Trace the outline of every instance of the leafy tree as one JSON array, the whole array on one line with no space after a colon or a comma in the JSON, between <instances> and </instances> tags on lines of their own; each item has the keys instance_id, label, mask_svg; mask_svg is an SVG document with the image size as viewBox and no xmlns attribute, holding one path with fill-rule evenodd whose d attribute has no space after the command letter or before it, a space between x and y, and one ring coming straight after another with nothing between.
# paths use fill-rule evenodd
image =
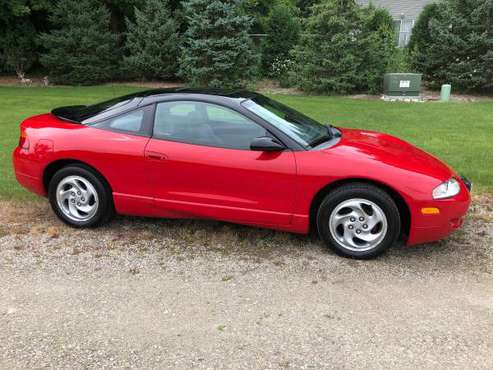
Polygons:
<instances>
[{"instance_id":1,"label":"leafy tree","mask_svg":"<svg viewBox=\"0 0 493 370\"><path fill-rule=\"evenodd\" d=\"M362 79L360 86L356 86L358 90L365 90L371 93L377 93L382 89L383 77L387 70L389 64L393 60L398 49L396 48L394 43L395 37L394 26L392 17L386 9L370 7L363 10L365 18L363 20L364 24L363 28L362 41L365 46L365 52L363 52L359 70L359 75Z\"/></svg>"},{"instance_id":2,"label":"leafy tree","mask_svg":"<svg viewBox=\"0 0 493 370\"><path fill-rule=\"evenodd\" d=\"M34 27L28 18L22 17L17 22L6 27L6 32L0 34L0 64L5 72L15 72L20 71L25 72L29 70L35 62L37 57L36 49L35 36L36 33Z\"/></svg>"},{"instance_id":3,"label":"leafy tree","mask_svg":"<svg viewBox=\"0 0 493 370\"><path fill-rule=\"evenodd\" d=\"M120 52L116 46L116 36L109 31L109 13L105 6L94 0L59 0L49 20L57 27L49 33L45 33L40 36L41 42L46 51L41 57L41 63L49 70L50 80L56 83L73 84L90 84L110 80L115 73L114 68Z\"/></svg>"},{"instance_id":4,"label":"leafy tree","mask_svg":"<svg viewBox=\"0 0 493 370\"><path fill-rule=\"evenodd\" d=\"M35 41L37 32L46 29L47 25L45 20L47 13L51 8L53 2L49 0L2 0L0 4L0 45L0 71L8 72L12 72L16 70L28 71L36 62L38 57L38 52Z\"/></svg>"},{"instance_id":5,"label":"leafy tree","mask_svg":"<svg viewBox=\"0 0 493 370\"><path fill-rule=\"evenodd\" d=\"M311 7L316 4L321 2L323 0L296 0L296 5L300 10L302 15L305 17L309 16L311 11Z\"/></svg>"},{"instance_id":6,"label":"leafy tree","mask_svg":"<svg viewBox=\"0 0 493 370\"><path fill-rule=\"evenodd\" d=\"M493 0L447 0L437 4L432 15L425 13L422 19L418 20L418 25L423 23L422 32L416 33L414 41L414 63L417 69L422 71L428 83L433 86L438 86L444 83L450 83L460 90L468 90L489 91L493 90Z\"/></svg>"},{"instance_id":7,"label":"leafy tree","mask_svg":"<svg viewBox=\"0 0 493 370\"><path fill-rule=\"evenodd\" d=\"M297 44L299 36L300 28L300 24L298 19L294 13L293 8L281 4L277 4L272 9L265 23L265 31L268 35L263 44L262 51L262 60L264 68L270 69L274 60L288 60L290 50Z\"/></svg>"},{"instance_id":8,"label":"leafy tree","mask_svg":"<svg viewBox=\"0 0 493 370\"><path fill-rule=\"evenodd\" d=\"M269 0L243 0L240 4L240 9L243 14L252 17L251 31L254 33L264 33L264 21L266 17L269 13L275 1Z\"/></svg>"},{"instance_id":9,"label":"leafy tree","mask_svg":"<svg viewBox=\"0 0 493 370\"><path fill-rule=\"evenodd\" d=\"M372 92L378 89L385 70L390 59L394 40L392 26L389 22L390 16L383 10L376 10L372 7L368 8L363 8L357 5L354 0L328 0L313 6L311 16L306 19L300 41L293 53L296 59L297 66L292 77L298 81L298 85L305 90L313 92L330 93L346 93L354 91L368 91Z\"/></svg>"},{"instance_id":10,"label":"leafy tree","mask_svg":"<svg viewBox=\"0 0 493 370\"><path fill-rule=\"evenodd\" d=\"M146 0L143 10L135 9L135 23L127 18L127 48L129 55L123 59L125 67L129 72L137 77L151 79L155 78L160 79L166 79L175 76L178 68L179 38L177 30L177 25L167 7L167 2L160 0Z\"/></svg>"},{"instance_id":11,"label":"leafy tree","mask_svg":"<svg viewBox=\"0 0 493 370\"><path fill-rule=\"evenodd\" d=\"M438 12L439 8L436 2L426 5L414 26L408 47L411 49L418 47L418 42L420 47L428 43L432 42L432 37L430 29L430 22L438 16Z\"/></svg>"},{"instance_id":12,"label":"leafy tree","mask_svg":"<svg viewBox=\"0 0 493 370\"><path fill-rule=\"evenodd\" d=\"M184 5L188 27L185 36L180 67L180 75L186 79L189 83L196 86L219 87L233 87L242 85L244 80L253 77L259 57L254 52L248 32L252 22L251 18L240 14L237 3L229 0L188 0Z\"/></svg>"},{"instance_id":13,"label":"leafy tree","mask_svg":"<svg viewBox=\"0 0 493 370\"><path fill-rule=\"evenodd\" d=\"M3 0L0 4L0 23L6 24L10 22L13 18L24 17L28 16L34 12L39 11L47 10L52 8L53 2L52 0Z\"/></svg>"}]
</instances>

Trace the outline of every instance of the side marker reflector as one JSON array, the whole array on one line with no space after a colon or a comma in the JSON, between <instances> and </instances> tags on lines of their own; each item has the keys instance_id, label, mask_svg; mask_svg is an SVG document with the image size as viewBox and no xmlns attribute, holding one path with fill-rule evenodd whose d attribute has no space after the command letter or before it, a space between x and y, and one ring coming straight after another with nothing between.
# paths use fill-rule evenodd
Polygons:
<instances>
[{"instance_id":1,"label":"side marker reflector","mask_svg":"<svg viewBox=\"0 0 493 370\"><path fill-rule=\"evenodd\" d=\"M428 207L430 208L423 208L421 209L421 213L424 215L436 215L440 214L440 210L438 208L432 207Z\"/></svg>"}]
</instances>

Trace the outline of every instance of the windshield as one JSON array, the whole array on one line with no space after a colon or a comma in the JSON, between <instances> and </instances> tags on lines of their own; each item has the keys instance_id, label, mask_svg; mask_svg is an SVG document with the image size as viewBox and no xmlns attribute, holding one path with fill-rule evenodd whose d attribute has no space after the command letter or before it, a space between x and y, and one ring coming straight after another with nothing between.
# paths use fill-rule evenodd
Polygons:
<instances>
[{"instance_id":1,"label":"windshield","mask_svg":"<svg viewBox=\"0 0 493 370\"><path fill-rule=\"evenodd\" d=\"M325 138L330 139L330 134L326 126L280 103L261 95L258 95L253 98L242 103L245 108L257 115L282 131L300 144L306 147L312 146L315 143L319 143L321 138Z\"/></svg>"}]
</instances>

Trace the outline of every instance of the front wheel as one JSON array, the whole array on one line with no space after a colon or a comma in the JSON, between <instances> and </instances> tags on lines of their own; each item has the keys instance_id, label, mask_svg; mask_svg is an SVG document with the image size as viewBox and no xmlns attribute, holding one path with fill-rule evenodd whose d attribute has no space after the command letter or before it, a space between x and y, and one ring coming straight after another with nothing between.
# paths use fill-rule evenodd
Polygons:
<instances>
[{"instance_id":1,"label":"front wheel","mask_svg":"<svg viewBox=\"0 0 493 370\"><path fill-rule=\"evenodd\" d=\"M111 192L103 179L89 168L81 165L71 165L61 169L54 175L49 184L49 197L50 203L55 213L62 221L71 226L80 228L85 227L94 227L105 223L110 220L113 214L113 206Z\"/></svg>"},{"instance_id":2,"label":"front wheel","mask_svg":"<svg viewBox=\"0 0 493 370\"><path fill-rule=\"evenodd\" d=\"M400 233L401 223L399 211L393 199L383 190L373 185L361 183L356 183L343 186L329 193L320 205L317 216L317 225L319 234L325 243L338 254L347 257L362 259L367 259L375 257L383 253L395 243Z\"/></svg>"}]
</instances>

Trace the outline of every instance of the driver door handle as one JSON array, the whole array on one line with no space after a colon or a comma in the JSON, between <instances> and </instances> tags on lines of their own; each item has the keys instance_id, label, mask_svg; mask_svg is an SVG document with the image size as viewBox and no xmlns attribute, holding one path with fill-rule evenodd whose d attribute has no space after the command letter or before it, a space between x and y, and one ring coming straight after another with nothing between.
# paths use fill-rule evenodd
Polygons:
<instances>
[{"instance_id":1,"label":"driver door handle","mask_svg":"<svg viewBox=\"0 0 493 370\"><path fill-rule=\"evenodd\" d=\"M167 158L165 154L157 152L148 151L147 153L146 151L146 158L153 160L166 160Z\"/></svg>"}]
</instances>

